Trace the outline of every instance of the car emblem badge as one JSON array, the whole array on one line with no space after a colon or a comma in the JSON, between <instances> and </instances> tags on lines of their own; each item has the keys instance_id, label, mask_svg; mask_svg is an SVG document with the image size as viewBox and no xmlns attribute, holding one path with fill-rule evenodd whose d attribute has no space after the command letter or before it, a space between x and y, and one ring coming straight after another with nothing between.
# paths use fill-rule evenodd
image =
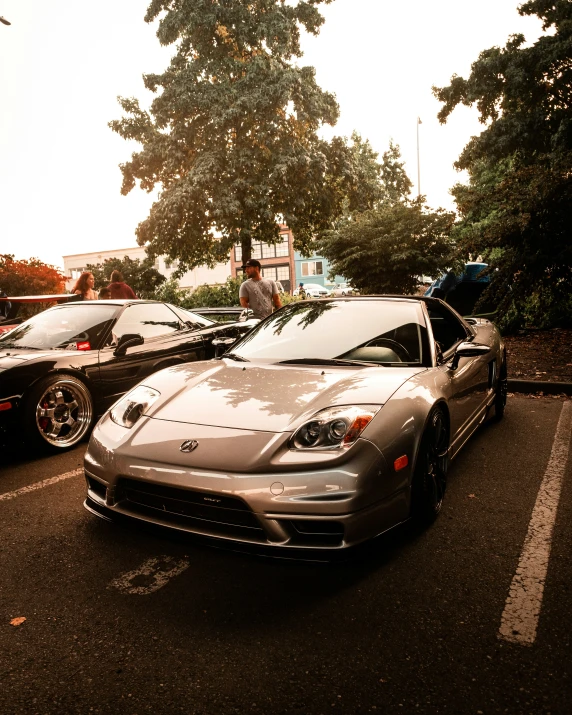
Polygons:
<instances>
[{"instance_id":1,"label":"car emblem badge","mask_svg":"<svg viewBox=\"0 0 572 715\"><path fill-rule=\"evenodd\" d=\"M193 451L197 448L199 444L198 441L194 440L185 440L181 445L179 449L180 449L181 452L189 453Z\"/></svg>"}]
</instances>

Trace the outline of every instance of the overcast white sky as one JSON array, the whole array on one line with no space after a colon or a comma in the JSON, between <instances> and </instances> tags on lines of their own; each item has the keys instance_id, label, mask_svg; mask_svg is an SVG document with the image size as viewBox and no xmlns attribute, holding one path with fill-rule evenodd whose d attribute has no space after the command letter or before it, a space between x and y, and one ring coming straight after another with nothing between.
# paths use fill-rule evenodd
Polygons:
<instances>
[{"instance_id":1,"label":"overcast white sky","mask_svg":"<svg viewBox=\"0 0 572 715\"><path fill-rule=\"evenodd\" d=\"M36 257L62 267L62 255L135 246L134 228L148 213L152 198L137 188L127 198L120 195L121 175L118 164L128 159L134 148L109 129L107 122L121 115L116 96L135 96L148 103L141 74L161 71L167 64L173 49L160 47L153 27L142 21L149 0L100 0L96 3L74 0L0 0L0 14L13 24L9 27L0 24L0 253L13 253L18 258ZM474 110L459 108L444 127L437 123L438 102L432 96L431 85L445 86L454 73L467 76L479 52L494 45L503 46L509 35L520 31L532 43L542 31L538 19L518 16L518 0L338 0L322 9L326 20L319 37L304 37L302 63L315 66L319 85L336 94L342 116L332 133L348 135L356 128L381 155L391 138L400 145L408 173L417 190L416 119L421 116L420 137L421 188L431 206L454 207L448 189L462 177L451 166L472 134L481 132Z\"/></svg>"}]
</instances>

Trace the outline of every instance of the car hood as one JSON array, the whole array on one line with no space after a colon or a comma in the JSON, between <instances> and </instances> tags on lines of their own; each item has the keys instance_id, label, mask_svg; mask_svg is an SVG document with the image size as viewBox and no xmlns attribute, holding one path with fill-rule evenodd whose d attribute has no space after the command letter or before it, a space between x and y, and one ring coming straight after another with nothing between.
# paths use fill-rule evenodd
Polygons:
<instances>
[{"instance_id":1,"label":"car hood","mask_svg":"<svg viewBox=\"0 0 572 715\"><path fill-rule=\"evenodd\" d=\"M145 384L158 390L162 394L147 413L151 418L179 422L259 431L276 432L290 431L318 410L335 405L358 404L384 404L403 383L426 368L395 367L347 368L298 367L248 363L236 363L225 359L177 366L159 372L145 380Z\"/></svg>"},{"instance_id":2,"label":"car hood","mask_svg":"<svg viewBox=\"0 0 572 715\"><path fill-rule=\"evenodd\" d=\"M25 362L36 360L41 360L46 358L53 359L57 356L58 358L64 356L78 356L78 351L46 350L32 350L28 351L24 349L12 348L0 351L0 370L4 370L21 365Z\"/></svg>"}]
</instances>

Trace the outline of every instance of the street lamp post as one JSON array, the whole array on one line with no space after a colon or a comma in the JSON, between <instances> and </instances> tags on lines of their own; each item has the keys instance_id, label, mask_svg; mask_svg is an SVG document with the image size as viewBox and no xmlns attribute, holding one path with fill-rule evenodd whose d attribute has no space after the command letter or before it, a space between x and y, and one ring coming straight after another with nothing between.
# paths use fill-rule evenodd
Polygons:
<instances>
[{"instance_id":1,"label":"street lamp post","mask_svg":"<svg viewBox=\"0 0 572 715\"><path fill-rule=\"evenodd\" d=\"M419 117L417 118L417 126L416 124L417 132L417 163L418 185L418 198L421 194L420 183L420 165L419 142L419 125L423 123Z\"/></svg>"}]
</instances>

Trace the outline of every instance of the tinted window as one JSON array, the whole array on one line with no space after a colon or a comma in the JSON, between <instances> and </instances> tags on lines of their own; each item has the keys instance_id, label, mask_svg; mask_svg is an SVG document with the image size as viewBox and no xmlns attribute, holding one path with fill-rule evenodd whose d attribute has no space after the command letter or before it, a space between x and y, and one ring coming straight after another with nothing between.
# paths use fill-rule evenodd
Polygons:
<instances>
[{"instance_id":1,"label":"tinted window","mask_svg":"<svg viewBox=\"0 0 572 715\"><path fill-rule=\"evenodd\" d=\"M435 339L440 345L442 352L446 352L454 345L467 337L467 332L463 325L450 311L443 307L439 306L431 306L428 310L433 333Z\"/></svg>"},{"instance_id":2,"label":"tinted window","mask_svg":"<svg viewBox=\"0 0 572 715\"><path fill-rule=\"evenodd\" d=\"M307 303L293 303L286 306L262 323L244 338L232 352L250 360L259 359L278 362L287 360L308 358L330 359L335 358L380 363L406 363L421 364L423 360L426 329L422 309L418 301L380 300L342 300Z\"/></svg>"},{"instance_id":3,"label":"tinted window","mask_svg":"<svg viewBox=\"0 0 572 715\"><path fill-rule=\"evenodd\" d=\"M144 303L127 306L119 318L112 331L111 344L116 344L119 338L125 334L139 334L146 340L165 335L181 330L185 327L175 313L166 305L159 303Z\"/></svg>"},{"instance_id":4,"label":"tinted window","mask_svg":"<svg viewBox=\"0 0 572 715\"><path fill-rule=\"evenodd\" d=\"M66 348L75 349L78 343L83 343L82 349L98 349L100 341L117 311L117 305L71 305L53 307L31 318L15 328L7 334L0 337L0 348L14 347L43 349ZM85 343L89 343L89 347Z\"/></svg>"}]
</instances>

